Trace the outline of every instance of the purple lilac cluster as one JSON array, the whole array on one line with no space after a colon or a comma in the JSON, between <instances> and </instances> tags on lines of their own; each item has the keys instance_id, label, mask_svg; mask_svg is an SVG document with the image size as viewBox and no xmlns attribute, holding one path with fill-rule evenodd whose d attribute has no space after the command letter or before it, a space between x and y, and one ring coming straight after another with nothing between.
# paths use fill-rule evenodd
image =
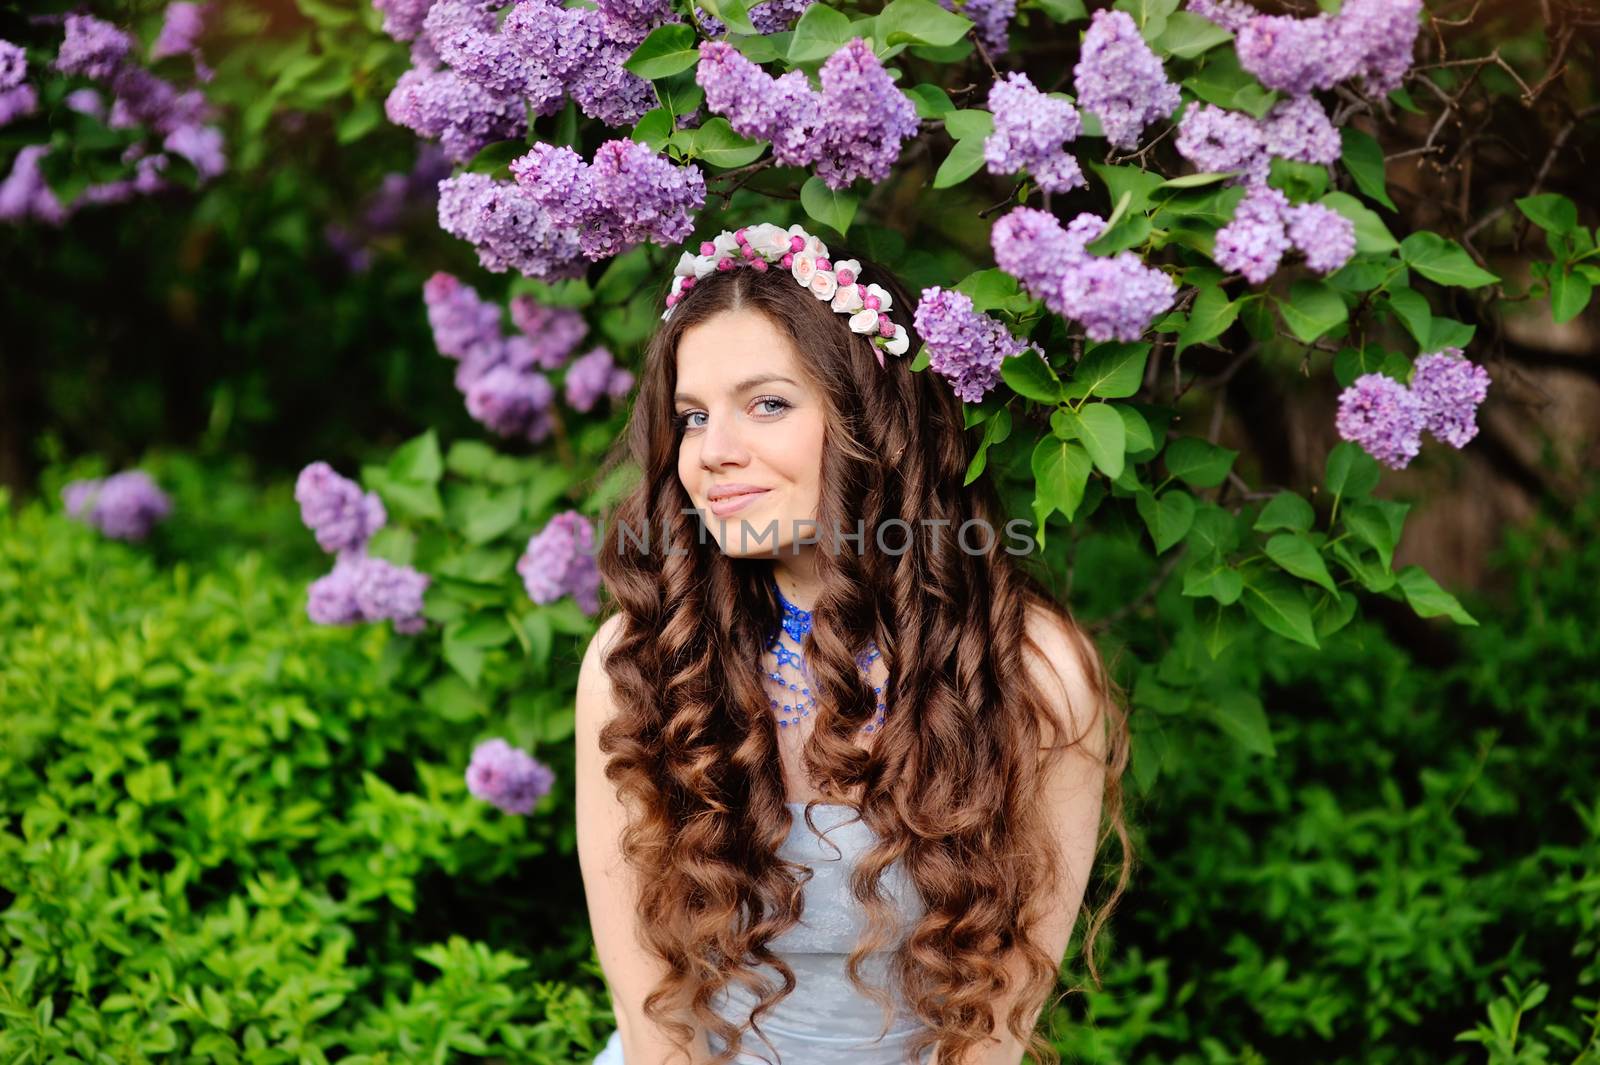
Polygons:
<instances>
[{"instance_id":1,"label":"purple lilac cluster","mask_svg":"<svg viewBox=\"0 0 1600 1065\"><path fill-rule=\"evenodd\" d=\"M540 204L518 183L497 181L485 173L465 173L439 182L438 219L442 230L474 245L480 265L491 272L502 273L513 268L525 276L550 281L580 276L586 267L576 230L557 224Z\"/></svg>"},{"instance_id":2,"label":"purple lilac cluster","mask_svg":"<svg viewBox=\"0 0 1600 1065\"><path fill-rule=\"evenodd\" d=\"M426 626L421 614L424 593L430 581L427 574L366 554L370 538L386 523L386 511L377 493L363 493L360 487L319 460L305 467L297 478L295 492L304 524L313 532L320 548L337 556L333 570L312 583L308 590L307 614L317 624L336 625L391 620L397 633L414 634Z\"/></svg>"},{"instance_id":3,"label":"purple lilac cluster","mask_svg":"<svg viewBox=\"0 0 1600 1065\"><path fill-rule=\"evenodd\" d=\"M327 463L319 461L307 465L297 477L294 495L300 508L303 524L312 531L322 551L341 555L363 553L371 535L384 526L387 516L383 503L375 492L363 493L359 485L340 475Z\"/></svg>"},{"instance_id":4,"label":"purple lilac cluster","mask_svg":"<svg viewBox=\"0 0 1600 1065\"><path fill-rule=\"evenodd\" d=\"M888 176L905 140L915 135L919 125L913 103L899 90L866 41L854 37L825 60L819 72L820 92L811 89L803 71L792 71L775 79L724 42L702 42L695 80L705 91L707 108L726 117L737 133L772 142L774 159L782 165L815 166L817 174L833 189L844 188L860 177L879 182Z\"/></svg>"},{"instance_id":5,"label":"purple lilac cluster","mask_svg":"<svg viewBox=\"0 0 1600 1065\"><path fill-rule=\"evenodd\" d=\"M1115 148L1130 149L1136 146L1145 126L1171 115L1181 102L1178 86L1169 81L1158 57L1146 44L1131 16L1122 11L1097 10L1083 39L1080 58L1074 70L1078 106L1098 117L1107 139Z\"/></svg>"},{"instance_id":6,"label":"purple lilac cluster","mask_svg":"<svg viewBox=\"0 0 1600 1065\"><path fill-rule=\"evenodd\" d=\"M121 28L90 15L72 14L63 17L64 36L51 67L62 74L100 81L112 94L109 110L95 89L81 86L68 94L65 103L71 111L92 116L113 129L146 128L161 149L153 154L142 141L129 145L120 158L135 171L130 177L88 184L70 204L62 204L47 187L40 164L50 151L46 145L30 145L20 149L0 190L0 220L18 222L31 218L58 226L79 206L118 203L172 187L163 174L173 156L192 164L202 184L226 170L222 131L211 123L215 113L198 89L183 90L137 63L135 38ZM194 42L203 25L206 8L181 2L169 6L163 29L149 55L153 61L178 51L192 55L201 80L211 77ZM39 103L34 88L20 82L26 71L24 52L15 46L0 41L0 126L34 111Z\"/></svg>"},{"instance_id":7,"label":"purple lilac cluster","mask_svg":"<svg viewBox=\"0 0 1600 1065\"><path fill-rule=\"evenodd\" d=\"M1064 192L1086 183L1078 162L1064 147L1065 143L1075 140L1081 131L1081 119L1072 103L1039 92L1025 73L1011 73L995 82L988 96L988 106L994 117L994 129L984 141L984 155L988 171L997 175L1026 171L1044 192Z\"/></svg>"},{"instance_id":8,"label":"purple lilac cluster","mask_svg":"<svg viewBox=\"0 0 1600 1065\"><path fill-rule=\"evenodd\" d=\"M1232 32L1237 33L1249 19L1258 14L1255 8L1243 0L1188 0L1186 10L1207 19Z\"/></svg>"},{"instance_id":9,"label":"purple lilac cluster","mask_svg":"<svg viewBox=\"0 0 1600 1065\"><path fill-rule=\"evenodd\" d=\"M1315 164L1332 164L1341 154L1341 139L1323 107L1316 99L1306 96L1278 102L1260 122L1245 113L1203 104L1189 106L1180 124L1175 148L1202 172L1239 171L1233 182L1251 185L1266 183L1272 159L1276 157Z\"/></svg>"},{"instance_id":10,"label":"purple lilac cluster","mask_svg":"<svg viewBox=\"0 0 1600 1065\"><path fill-rule=\"evenodd\" d=\"M63 487L62 496L67 515L97 529L107 537L130 541L143 540L155 525L171 513L172 501L148 474L141 470L128 470L103 479L73 481Z\"/></svg>"},{"instance_id":11,"label":"purple lilac cluster","mask_svg":"<svg viewBox=\"0 0 1600 1065\"><path fill-rule=\"evenodd\" d=\"M1292 247L1304 253L1308 267L1324 275L1342 267L1356 251L1355 227L1349 219L1329 208L1315 202L1292 207L1282 192L1264 184L1250 187L1229 223L1217 232L1212 258L1225 269L1239 272L1255 285L1265 282L1276 271L1284 254Z\"/></svg>"},{"instance_id":12,"label":"purple lilac cluster","mask_svg":"<svg viewBox=\"0 0 1600 1065\"><path fill-rule=\"evenodd\" d=\"M397 39L413 41L413 68L402 77L385 104L390 120L444 145L453 160L463 163L489 142L525 136L528 110L540 116L556 113L569 95L585 114L612 126L630 126L656 104L651 85L622 66L653 26L677 18L661 0L609 0L601 7L565 7L557 0L518 0L500 19L496 3L477 0L373 0L384 15L384 30Z\"/></svg>"},{"instance_id":13,"label":"purple lilac cluster","mask_svg":"<svg viewBox=\"0 0 1600 1065\"><path fill-rule=\"evenodd\" d=\"M308 589L307 615L317 624L342 625L390 620L396 633L415 634L424 630L427 622L422 616L424 594L431 579L413 568L368 555L341 555L331 572L313 582Z\"/></svg>"},{"instance_id":14,"label":"purple lilac cluster","mask_svg":"<svg viewBox=\"0 0 1600 1065\"><path fill-rule=\"evenodd\" d=\"M555 772L524 751L514 747L502 738L493 738L477 745L474 749L465 776L469 792L474 796L495 806L506 813L525 815L531 813L538 803L552 788L555 778Z\"/></svg>"},{"instance_id":15,"label":"purple lilac cluster","mask_svg":"<svg viewBox=\"0 0 1600 1065\"><path fill-rule=\"evenodd\" d=\"M1484 368L1467 360L1460 348L1448 347L1439 352L1422 356L1416 362L1410 387L1382 374L1370 372L1359 377L1340 394L1336 425L1341 438L1358 444L1376 459L1393 469L1404 469L1419 452L1424 431L1459 449L1477 435L1476 410L1486 396L1490 378Z\"/></svg>"},{"instance_id":16,"label":"purple lilac cluster","mask_svg":"<svg viewBox=\"0 0 1600 1065\"><path fill-rule=\"evenodd\" d=\"M530 538L526 549L516 565L530 599L537 604L549 604L570 594L585 613L592 616L598 612L601 581L596 556L596 532L590 520L577 511L569 510L554 516L542 530Z\"/></svg>"},{"instance_id":17,"label":"purple lilac cluster","mask_svg":"<svg viewBox=\"0 0 1600 1065\"><path fill-rule=\"evenodd\" d=\"M958 8L954 0L938 0L949 11L957 11L972 21L979 41L991 56L1004 55L1009 49L1009 28L1016 9L1016 0L967 0Z\"/></svg>"},{"instance_id":18,"label":"purple lilac cluster","mask_svg":"<svg viewBox=\"0 0 1600 1065\"><path fill-rule=\"evenodd\" d=\"M198 43L210 13L209 4L183 0L175 0L165 8L163 23L156 39L151 46L149 57L151 61L157 61L168 57L187 54L194 63L199 81L210 81L214 73L204 62Z\"/></svg>"},{"instance_id":19,"label":"purple lilac cluster","mask_svg":"<svg viewBox=\"0 0 1600 1065\"><path fill-rule=\"evenodd\" d=\"M595 261L617 255L647 240L667 247L681 242L693 231L695 214L705 202L705 184L702 172L692 164L678 166L640 142L625 138L606 142L597 148L592 163L586 164L573 149L538 143L528 154L512 162L510 168L518 186L543 210L554 225L575 231L582 254Z\"/></svg>"},{"instance_id":20,"label":"purple lilac cluster","mask_svg":"<svg viewBox=\"0 0 1600 1065\"><path fill-rule=\"evenodd\" d=\"M27 69L26 53L22 47L0 38L0 128L19 118L33 114L38 108L38 98L36 89L24 81Z\"/></svg>"},{"instance_id":21,"label":"purple lilac cluster","mask_svg":"<svg viewBox=\"0 0 1600 1065\"><path fill-rule=\"evenodd\" d=\"M1012 335L999 320L974 310L973 300L964 293L932 287L923 290L914 315L915 328L928 347L931 369L948 380L956 395L966 402L979 403L998 381L1003 361L1028 349L1027 345Z\"/></svg>"},{"instance_id":22,"label":"purple lilac cluster","mask_svg":"<svg viewBox=\"0 0 1600 1065\"><path fill-rule=\"evenodd\" d=\"M586 413L592 411L602 398L622 399L630 393L635 383L635 376L626 369L617 366L611 352L603 347L596 347L573 361L568 369L564 383L566 403L574 409Z\"/></svg>"},{"instance_id":23,"label":"purple lilac cluster","mask_svg":"<svg viewBox=\"0 0 1600 1065\"><path fill-rule=\"evenodd\" d=\"M1368 92L1380 96L1398 87L1410 66L1414 44L1420 25L1421 0L1346 0L1337 15L1322 14L1305 20L1291 16L1252 14L1241 21L1230 11L1217 20L1237 32L1236 49L1242 66L1268 88L1294 95L1329 89L1354 77L1361 77ZM1210 18L1208 10L1196 11Z\"/></svg>"},{"instance_id":24,"label":"purple lilac cluster","mask_svg":"<svg viewBox=\"0 0 1600 1065\"><path fill-rule=\"evenodd\" d=\"M1085 247L1103 232L1106 221L1095 215L1083 212L1064 229L1052 214L1036 209L1019 206L994 226L991 238L998 266L1020 280L1025 288L1054 312L1082 323L1089 339L1135 341L1158 315L1171 308L1176 294L1176 283L1161 270L1146 267L1132 251L1105 258L1088 253Z\"/></svg>"},{"instance_id":25,"label":"purple lilac cluster","mask_svg":"<svg viewBox=\"0 0 1600 1065\"><path fill-rule=\"evenodd\" d=\"M598 346L568 365L568 360L587 330L581 315L572 309L543 306L525 294L511 300L511 316L520 332L509 336L502 333L500 309L454 276L440 272L432 276L424 285L424 298L435 342L440 353L459 362L454 383L464 394L469 414L497 434L542 442L553 429L552 405L557 391L543 372L567 368L565 387L569 405L584 412L591 411L603 395L621 399L635 384L631 372L615 367L610 352Z\"/></svg>"}]
</instances>

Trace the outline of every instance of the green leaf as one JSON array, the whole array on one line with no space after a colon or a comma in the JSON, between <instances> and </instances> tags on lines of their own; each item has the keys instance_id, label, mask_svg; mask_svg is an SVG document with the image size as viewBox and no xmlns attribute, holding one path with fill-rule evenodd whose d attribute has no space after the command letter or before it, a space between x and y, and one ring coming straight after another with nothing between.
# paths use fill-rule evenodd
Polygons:
<instances>
[{"instance_id":1,"label":"green leaf","mask_svg":"<svg viewBox=\"0 0 1600 1065\"><path fill-rule=\"evenodd\" d=\"M1117 0L1113 5L1114 9L1126 12L1133 18L1146 42L1154 42L1163 34L1168 19L1177 9L1179 0Z\"/></svg>"},{"instance_id":2,"label":"green leaf","mask_svg":"<svg viewBox=\"0 0 1600 1065\"><path fill-rule=\"evenodd\" d=\"M1065 389L1064 398L1073 399L1092 395L1104 398L1125 398L1135 395L1142 385L1145 367L1151 346L1147 343L1102 342L1092 346L1079 363Z\"/></svg>"},{"instance_id":3,"label":"green leaf","mask_svg":"<svg viewBox=\"0 0 1600 1065\"><path fill-rule=\"evenodd\" d=\"M1036 352L1030 349L1001 362L1001 376L1005 383L1014 391L1025 398L1044 403L1057 403L1062 397L1062 384L1049 364Z\"/></svg>"},{"instance_id":4,"label":"green leaf","mask_svg":"<svg viewBox=\"0 0 1600 1065\"><path fill-rule=\"evenodd\" d=\"M1402 259L1424 276L1441 284L1467 288L1474 288L1498 282L1498 276L1480 267L1459 244L1430 231L1419 231L1405 238L1400 249Z\"/></svg>"},{"instance_id":5,"label":"green leaf","mask_svg":"<svg viewBox=\"0 0 1600 1065\"><path fill-rule=\"evenodd\" d=\"M1227 605L1237 602L1242 593L1243 581L1238 571L1219 554L1214 553L1206 557L1199 558L1185 571L1181 594L1188 597L1211 597L1221 604Z\"/></svg>"},{"instance_id":6,"label":"green leaf","mask_svg":"<svg viewBox=\"0 0 1600 1065\"><path fill-rule=\"evenodd\" d=\"M1424 350L1432 350L1427 347L1432 330L1433 322L1431 308L1423 294L1404 286L1391 289L1387 295L1390 307L1411 335Z\"/></svg>"},{"instance_id":7,"label":"green leaf","mask_svg":"<svg viewBox=\"0 0 1600 1065\"><path fill-rule=\"evenodd\" d=\"M953 45L962 40L973 25L971 20L946 10L933 0L893 0L876 16L875 37L886 45L904 42L937 46Z\"/></svg>"},{"instance_id":8,"label":"green leaf","mask_svg":"<svg viewBox=\"0 0 1600 1065\"><path fill-rule=\"evenodd\" d=\"M1231 39L1233 35L1230 31L1203 17L1187 11L1175 11L1167 16L1166 24L1153 46L1158 53L1180 58L1193 58Z\"/></svg>"},{"instance_id":9,"label":"green leaf","mask_svg":"<svg viewBox=\"0 0 1600 1065\"><path fill-rule=\"evenodd\" d=\"M1385 570L1392 568L1393 555L1403 528L1404 516L1410 505L1380 500L1366 500L1353 503L1344 511L1342 519L1345 526L1357 540L1373 548L1378 554Z\"/></svg>"},{"instance_id":10,"label":"green leaf","mask_svg":"<svg viewBox=\"0 0 1600 1065\"><path fill-rule=\"evenodd\" d=\"M430 429L395 449L386 467L389 476L397 480L412 481L437 482L443 474L443 461L435 431Z\"/></svg>"},{"instance_id":11,"label":"green leaf","mask_svg":"<svg viewBox=\"0 0 1600 1065\"><path fill-rule=\"evenodd\" d=\"M988 449L993 445L1008 440L1012 427L1012 418L1009 408L1002 407L984 423L984 432L966 473L964 484L971 484L983 471L986 465Z\"/></svg>"},{"instance_id":12,"label":"green leaf","mask_svg":"<svg viewBox=\"0 0 1600 1065\"><path fill-rule=\"evenodd\" d=\"M1477 626L1476 620L1463 609L1456 598L1441 588L1433 578L1418 565L1410 565L1403 568L1398 575L1398 585L1415 612L1422 617L1447 616L1461 625Z\"/></svg>"},{"instance_id":13,"label":"green leaf","mask_svg":"<svg viewBox=\"0 0 1600 1065\"><path fill-rule=\"evenodd\" d=\"M1578 213L1575 203L1565 196L1553 193L1518 198L1515 202L1520 211L1532 221L1548 232L1564 235L1573 232L1578 224Z\"/></svg>"},{"instance_id":14,"label":"green leaf","mask_svg":"<svg viewBox=\"0 0 1600 1065\"><path fill-rule=\"evenodd\" d=\"M1201 288L1191 308L1188 319L1179 334L1174 354L1181 354L1187 347L1211 341L1222 335L1235 320L1239 309L1237 303L1229 300L1225 292L1219 286L1209 285Z\"/></svg>"},{"instance_id":15,"label":"green leaf","mask_svg":"<svg viewBox=\"0 0 1600 1065\"><path fill-rule=\"evenodd\" d=\"M1138 214L1124 217L1108 227L1100 236L1086 246L1086 250L1093 255L1108 256L1141 245L1149 238L1153 228L1151 221L1146 215Z\"/></svg>"},{"instance_id":16,"label":"green leaf","mask_svg":"<svg viewBox=\"0 0 1600 1065\"><path fill-rule=\"evenodd\" d=\"M833 190L819 176L811 176L802 187L800 197L802 206L808 215L819 223L829 226L842 236L846 235L848 228L856 213L859 199L847 189Z\"/></svg>"},{"instance_id":17,"label":"green leaf","mask_svg":"<svg viewBox=\"0 0 1600 1065\"><path fill-rule=\"evenodd\" d=\"M1370 198L1394 211L1396 207L1386 191L1385 165L1382 147L1372 136L1346 125L1341 131L1342 150L1341 161L1359 189Z\"/></svg>"},{"instance_id":18,"label":"green leaf","mask_svg":"<svg viewBox=\"0 0 1600 1065\"><path fill-rule=\"evenodd\" d=\"M1216 661L1227 648L1243 634L1245 627L1242 609L1217 602L1203 601L1195 605L1196 629L1202 645L1212 660Z\"/></svg>"},{"instance_id":19,"label":"green leaf","mask_svg":"<svg viewBox=\"0 0 1600 1065\"><path fill-rule=\"evenodd\" d=\"M704 92L697 83L693 71L686 71L670 78L654 81L653 86L658 100L663 107L676 118L690 114L700 108L704 100Z\"/></svg>"},{"instance_id":20,"label":"green leaf","mask_svg":"<svg viewBox=\"0 0 1600 1065\"><path fill-rule=\"evenodd\" d=\"M1065 412L1076 420L1076 436L1085 446L1096 466L1109 478L1115 479L1120 476L1124 467L1126 451L1126 428L1122 417L1107 403L1088 403L1075 413Z\"/></svg>"},{"instance_id":21,"label":"green leaf","mask_svg":"<svg viewBox=\"0 0 1600 1065\"><path fill-rule=\"evenodd\" d=\"M1324 166L1276 157L1272 157L1269 170L1269 186L1283 191L1292 203L1301 203L1314 200L1326 193L1329 180L1329 170Z\"/></svg>"},{"instance_id":22,"label":"green leaf","mask_svg":"<svg viewBox=\"0 0 1600 1065\"><path fill-rule=\"evenodd\" d=\"M690 136L689 151L695 157L709 164L724 168L735 168L754 161L767 149L768 142L751 140L736 133L726 119L719 116L709 119L696 129L684 132ZM850 214L854 214L854 202L852 198ZM804 188L801 197L804 203ZM850 221L846 216L845 225ZM818 221L828 221L819 217Z\"/></svg>"},{"instance_id":23,"label":"green leaf","mask_svg":"<svg viewBox=\"0 0 1600 1065\"><path fill-rule=\"evenodd\" d=\"M1202 187L1219 183L1225 180L1236 171L1224 171L1220 172L1204 172L1185 175L1163 181L1155 187L1159 189Z\"/></svg>"},{"instance_id":24,"label":"green leaf","mask_svg":"<svg viewBox=\"0 0 1600 1065\"><path fill-rule=\"evenodd\" d=\"M1054 21L1064 23L1089 19L1089 14L1082 0L1039 0L1039 6Z\"/></svg>"},{"instance_id":25,"label":"green leaf","mask_svg":"<svg viewBox=\"0 0 1600 1065\"><path fill-rule=\"evenodd\" d=\"M1337 589L1317 548L1303 532L1278 533L1269 539L1264 547L1265 554L1291 575L1316 584L1337 595Z\"/></svg>"},{"instance_id":26,"label":"green leaf","mask_svg":"<svg viewBox=\"0 0 1600 1065\"><path fill-rule=\"evenodd\" d=\"M982 168L985 163L983 138L971 137L957 141L954 147L936 172L932 187L936 189L951 187L959 184Z\"/></svg>"},{"instance_id":27,"label":"green leaf","mask_svg":"<svg viewBox=\"0 0 1600 1065\"><path fill-rule=\"evenodd\" d=\"M936 85L924 83L909 88L904 92L913 101L919 118L928 119L940 118L954 111L956 106L945 91Z\"/></svg>"},{"instance_id":28,"label":"green leaf","mask_svg":"<svg viewBox=\"0 0 1600 1065\"><path fill-rule=\"evenodd\" d=\"M970 273L955 286L955 290L972 298L974 310L982 312L1005 308L1020 299L1027 300L1020 292L1019 283L1015 277L997 268L988 268Z\"/></svg>"},{"instance_id":29,"label":"green leaf","mask_svg":"<svg viewBox=\"0 0 1600 1065\"><path fill-rule=\"evenodd\" d=\"M669 77L696 65L699 59L694 28L686 23L670 23L653 29L623 64L624 68L646 80Z\"/></svg>"},{"instance_id":30,"label":"green leaf","mask_svg":"<svg viewBox=\"0 0 1600 1065\"><path fill-rule=\"evenodd\" d=\"M1435 352L1447 347L1467 347L1475 333L1476 327L1456 320L1442 317L1435 317L1432 321L1428 342L1422 346L1422 352Z\"/></svg>"},{"instance_id":31,"label":"green leaf","mask_svg":"<svg viewBox=\"0 0 1600 1065\"><path fill-rule=\"evenodd\" d=\"M1194 436L1181 436L1171 441L1165 449L1164 460L1169 473L1195 488L1215 487L1225 479L1239 453Z\"/></svg>"},{"instance_id":32,"label":"green leaf","mask_svg":"<svg viewBox=\"0 0 1600 1065\"><path fill-rule=\"evenodd\" d=\"M1325 464L1324 489L1334 497L1358 499L1367 496L1379 484L1380 472L1376 461L1355 443L1342 441L1331 449Z\"/></svg>"},{"instance_id":33,"label":"green leaf","mask_svg":"<svg viewBox=\"0 0 1600 1065\"><path fill-rule=\"evenodd\" d=\"M632 131L631 139L648 146L659 153L666 144L673 131L673 116L665 107L658 107L643 115Z\"/></svg>"},{"instance_id":34,"label":"green leaf","mask_svg":"<svg viewBox=\"0 0 1600 1065\"><path fill-rule=\"evenodd\" d=\"M1308 531L1314 523L1315 513L1311 503L1295 492L1285 490L1279 493L1264 506L1253 527L1256 531L1267 532L1279 529L1299 531Z\"/></svg>"},{"instance_id":35,"label":"green leaf","mask_svg":"<svg viewBox=\"0 0 1600 1065\"><path fill-rule=\"evenodd\" d=\"M1154 452L1154 437L1148 422L1140 412L1132 407L1124 404L1114 404L1113 408L1124 421L1125 435L1127 451L1130 456L1139 456L1144 452Z\"/></svg>"},{"instance_id":36,"label":"green leaf","mask_svg":"<svg viewBox=\"0 0 1600 1065\"><path fill-rule=\"evenodd\" d=\"M1134 166L1113 166L1091 162L1090 167L1105 184L1112 203L1119 203L1126 194L1129 198L1126 212L1143 213L1148 209L1153 192L1164 184L1159 173Z\"/></svg>"},{"instance_id":37,"label":"green leaf","mask_svg":"<svg viewBox=\"0 0 1600 1065\"><path fill-rule=\"evenodd\" d=\"M758 32L750 21L747 0L692 0L695 4L720 19L732 33L757 36Z\"/></svg>"},{"instance_id":38,"label":"green leaf","mask_svg":"<svg viewBox=\"0 0 1600 1065\"><path fill-rule=\"evenodd\" d=\"M1259 695L1235 688L1213 703L1209 704L1210 716L1220 730L1234 739L1248 752L1276 758L1276 751L1267 717Z\"/></svg>"},{"instance_id":39,"label":"green leaf","mask_svg":"<svg viewBox=\"0 0 1600 1065\"><path fill-rule=\"evenodd\" d=\"M1136 508L1151 535L1157 554L1161 554L1182 540L1190 530L1195 516L1196 502L1193 496L1180 489L1170 489L1158 497L1148 491L1139 492L1135 498Z\"/></svg>"},{"instance_id":40,"label":"green leaf","mask_svg":"<svg viewBox=\"0 0 1600 1065\"><path fill-rule=\"evenodd\" d=\"M949 112L943 116L946 130L953 139L960 140L975 138L984 138L993 132L994 122L992 113L982 109L963 109Z\"/></svg>"},{"instance_id":41,"label":"green leaf","mask_svg":"<svg viewBox=\"0 0 1600 1065\"><path fill-rule=\"evenodd\" d=\"M1280 574L1268 572L1246 576L1242 601L1248 611L1268 630L1316 649L1320 649L1303 586L1290 582Z\"/></svg>"},{"instance_id":42,"label":"green leaf","mask_svg":"<svg viewBox=\"0 0 1600 1065\"><path fill-rule=\"evenodd\" d=\"M1206 55L1202 70L1186 79L1182 83L1193 95L1206 102L1228 109L1245 111L1260 120L1278 97L1267 90L1251 75L1242 68L1233 47L1215 49Z\"/></svg>"},{"instance_id":43,"label":"green leaf","mask_svg":"<svg viewBox=\"0 0 1600 1065\"><path fill-rule=\"evenodd\" d=\"M1291 286L1289 300L1278 300L1280 314L1295 336L1304 342L1310 343L1347 320L1348 312L1339 293L1324 281L1298 281Z\"/></svg>"},{"instance_id":44,"label":"green leaf","mask_svg":"<svg viewBox=\"0 0 1600 1065\"><path fill-rule=\"evenodd\" d=\"M1559 324L1569 321L1585 309L1592 295L1593 286L1589 280L1579 274L1554 267L1549 281L1551 307L1553 320Z\"/></svg>"},{"instance_id":45,"label":"green leaf","mask_svg":"<svg viewBox=\"0 0 1600 1065\"><path fill-rule=\"evenodd\" d=\"M1092 467L1092 461L1085 449L1078 443L1063 441L1053 436L1042 437L1032 453L1031 466L1036 483L1035 512L1041 525L1050 512L1059 511L1070 521L1081 503Z\"/></svg>"},{"instance_id":46,"label":"green leaf","mask_svg":"<svg viewBox=\"0 0 1600 1065\"><path fill-rule=\"evenodd\" d=\"M847 15L825 4L812 4L805 11L794 28L787 59L791 66L826 59L856 34Z\"/></svg>"}]
</instances>

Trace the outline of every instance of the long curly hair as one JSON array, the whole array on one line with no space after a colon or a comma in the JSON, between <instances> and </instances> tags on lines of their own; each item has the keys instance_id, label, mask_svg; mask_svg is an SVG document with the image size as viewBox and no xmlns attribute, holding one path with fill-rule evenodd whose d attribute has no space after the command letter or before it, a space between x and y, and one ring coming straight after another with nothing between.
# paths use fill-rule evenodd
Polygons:
<instances>
[{"instance_id":1,"label":"long curly hair","mask_svg":"<svg viewBox=\"0 0 1600 1065\"><path fill-rule=\"evenodd\" d=\"M645 998L643 1010L687 1055L697 1025L724 1044L716 1065L735 1060L742 1035L712 1004L734 984L755 996L749 1027L798 985L792 970L768 944L800 921L807 868L777 855L791 828L774 716L756 666L781 617L770 559L729 557L707 535L676 470L680 434L673 420L677 346L685 331L721 312L748 307L765 314L792 342L826 409L818 527L877 530L886 521L1000 524L999 495L986 474L964 485L970 459L961 403L944 380L891 355L881 369L870 343L784 270L714 272L684 294L648 345L631 422L604 465L607 480L626 464L637 477L604 519L599 568L621 622L605 665L619 711L599 733L607 777L632 812L619 846L638 874L641 944L665 962L667 976ZM818 710L801 758L824 797L851 796L877 841L852 874L851 889L868 923L846 966L852 985L891 1014L890 997L861 978L868 956L889 947L897 922L878 880L899 861L926 907L889 956L888 970L923 1026L907 1042L910 1062L937 1043L941 1061L953 1061L993 1033L992 1005L1010 983L1005 958L1020 952L1028 975L1005 1025L1037 1060L1056 1065L1060 1056L1033 1027L1060 975L1056 960L1034 941L1046 891L1065 874L1039 792L1049 764L1084 737L1068 737L1025 666L1026 618L1038 606L1063 619L1091 670L1093 728L1109 727L1100 844L1114 831L1123 857L1111 896L1089 916L1082 951L1096 988L1095 939L1124 891L1134 864L1120 789L1128 754L1125 698L1088 635L1050 595L1027 558L998 551L971 553L914 535L903 553L818 551L815 621L804 648ZM890 675L882 690L888 717L866 750L856 742L878 702L856 659L874 640ZM877 282L893 295L895 320L910 330L913 301L892 274L863 260L862 283ZM781 987L757 974L761 964L779 972Z\"/></svg>"}]
</instances>

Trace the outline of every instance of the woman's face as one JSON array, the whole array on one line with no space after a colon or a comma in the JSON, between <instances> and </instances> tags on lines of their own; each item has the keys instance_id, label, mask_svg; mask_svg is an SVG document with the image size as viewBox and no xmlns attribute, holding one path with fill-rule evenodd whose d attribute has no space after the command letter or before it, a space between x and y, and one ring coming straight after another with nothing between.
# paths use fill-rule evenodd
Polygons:
<instances>
[{"instance_id":1,"label":"woman's face","mask_svg":"<svg viewBox=\"0 0 1600 1065\"><path fill-rule=\"evenodd\" d=\"M678 470L681 483L723 552L744 558L792 551L797 536L817 540L816 522L825 419L821 399L800 370L800 356L786 334L760 311L743 309L721 312L684 332L677 347L677 389L674 402L679 434ZM730 489L758 489L752 494L718 499Z\"/></svg>"}]
</instances>

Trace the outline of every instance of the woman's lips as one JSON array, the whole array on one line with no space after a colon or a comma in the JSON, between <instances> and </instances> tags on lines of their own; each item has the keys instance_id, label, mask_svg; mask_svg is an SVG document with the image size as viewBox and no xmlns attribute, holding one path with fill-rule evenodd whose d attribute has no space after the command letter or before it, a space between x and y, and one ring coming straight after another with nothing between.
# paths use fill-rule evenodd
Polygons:
<instances>
[{"instance_id":1,"label":"woman's lips","mask_svg":"<svg viewBox=\"0 0 1600 1065\"><path fill-rule=\"evenodd\" d=\"M709 501L709 508L713 514L719 517L726 517L743 509L758 499L767 494L769 490L760 491L725 497L717 500Z\"/></svg>"}]
</instances>

